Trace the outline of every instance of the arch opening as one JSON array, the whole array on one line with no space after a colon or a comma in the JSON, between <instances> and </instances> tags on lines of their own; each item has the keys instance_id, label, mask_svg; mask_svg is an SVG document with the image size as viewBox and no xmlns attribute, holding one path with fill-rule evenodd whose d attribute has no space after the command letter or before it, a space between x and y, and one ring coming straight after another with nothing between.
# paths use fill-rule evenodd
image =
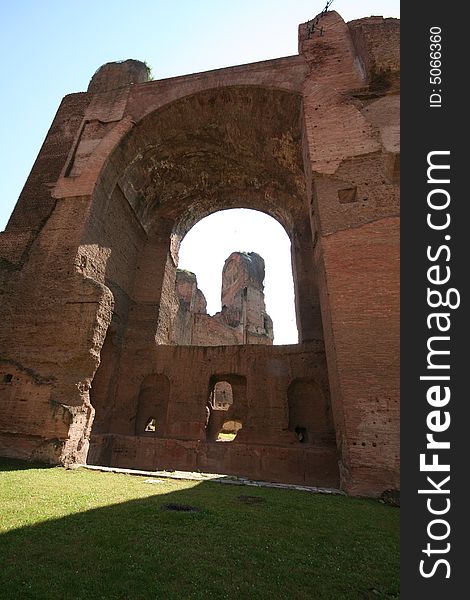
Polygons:
<instances>
[{"instance_id":1,"label":"arch opening","mask_svg":"<svg viewBox=\"0 0 470 600\"><path fill-rule=\"evenodd\" d=\"M206 440L209 442L233 442L247 421L246 377L234 374L227 374L225 375L215 375L211 377L209 384L209 393L206 408Z\"/></svg>"},{"instance_id":2,"label":"arch opening","mask_svg":"<svg viewBox=\"0 0 470 600\"><path fill-rule=\"evenodd\" d=\"M260 211L249 209L229 209L216 212L200 220L183 238L179 251L178 270L176 274L176 290L178 309L173 320L172 343L188 345L218 345L256 343L267 344L298 344L298 336L290 238L280 223L272 217Z\"/></svg>"},{"instance_id":3,"label":"arch opening","mask_svg":"<svg viewBox=\"0 0 470 600\"><path fill-rule=\"evenodd\" d=\"M152 334L157 344L171 344L171 323L179 307L173 293L180 243L192 227L209 215L234 208L256 210L271 216L282 225L291 240L298 337L300 343L323 338L318 295L313 275L313 244L309 204L307 199L302 139L303 127L301 96L291 91L252 85L210 89L181 98L149 112L139 120L114 149L101 174L94 195L94 220L107 226L112 211L119 212L117 216L128 232L127 246L133 254L122 258L129 276L122 277L122 266L112 263L123 254L121 247L111 252L106 268L106 282L117 282L115 297L123 296L123 313L130 301L154 303L158 321ZM111 230L104 241L102 229L87 232L86 242L92 251L96 243L111 248L116 243ZM278 329L276 343L296 343L295 335L285 338ZM261 320L261 329L269 330L269 320Z\"/></svg>"}]
</instances>

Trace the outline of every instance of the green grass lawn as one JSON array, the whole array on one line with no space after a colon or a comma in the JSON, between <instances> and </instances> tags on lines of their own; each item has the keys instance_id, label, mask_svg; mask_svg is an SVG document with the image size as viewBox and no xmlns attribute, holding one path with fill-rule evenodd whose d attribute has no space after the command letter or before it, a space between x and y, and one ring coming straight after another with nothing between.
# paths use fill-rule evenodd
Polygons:
<instances>
[{"instance_id":1,"label":"green grass lawn","mask_svg":"<svg viewBox=\"0 0 470 600\"><path fill-rule=\"evenodd\" d=\"M58 468L45 468L0 458L0 596L2 600L42 599L79 600L117 599L121 600L197 598L347 600L374 598L398 598L399 564L399 510L374 501L336 496L314 495L307 492L167 480L155 485L145 483L145 477ZM172 512L161 508L170 502L198 507L199 512ZM240 500L239 496L256 496L261 501L249 502Z\"/></svg>"}]
</instances>

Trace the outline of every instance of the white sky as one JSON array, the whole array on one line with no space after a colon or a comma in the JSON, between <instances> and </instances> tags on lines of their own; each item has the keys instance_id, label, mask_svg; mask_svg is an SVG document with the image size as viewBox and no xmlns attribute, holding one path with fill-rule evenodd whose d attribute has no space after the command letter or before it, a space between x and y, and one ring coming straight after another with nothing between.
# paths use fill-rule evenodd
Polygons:
<instances>
[{"instance_id":1,"label":"white sky","mask_svg":"<svg viewBox=\"0 0 470 600\"><path fill-rule=\"evenodd\" d=\"M298 339L296 323L289 237L283 227L273 218L259 211L244 209L231 209L217 212L199 221L188 233L181 244L179 267L196 273L199 288L204 294L208 303L208 313L213 314L221 310L221 302L220 298L222 269L226 258L235 251L257 252L265 259L265 298L267 311L273 320L274 326L275 344L297 343Z\"/></svg>"}]
</instances>

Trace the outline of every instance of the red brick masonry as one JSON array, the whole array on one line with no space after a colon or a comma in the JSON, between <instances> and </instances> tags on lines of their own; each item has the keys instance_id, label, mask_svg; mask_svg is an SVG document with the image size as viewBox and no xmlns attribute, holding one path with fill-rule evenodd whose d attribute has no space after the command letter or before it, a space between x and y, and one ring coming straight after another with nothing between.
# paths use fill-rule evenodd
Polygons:
<instances>
[{"instance_id":1,"label":"red brick masonry","mask_svg":"<svg viewBox=\"0 0 470 600\"><path fill-rule=\"evenodd\" d=\"M63 464L89 461L136 468L200 469L278 481L342 487L347 493L373 495L399 486L399 93L399 20L371 17L346 24L336 12L321 17L322 35L308 35L306 23L299 26L299 55L163 80L147 81L147 67L138 61L111 63L96 71L87 92L65 96L4 233L0 233L0 454ZM238 207L262 210L280 221L291 238L299 346L248 345L200 347L173 345L171 336L176 312L175 283L179 242L194 223L216 210ZM227 381L234 391L229 417L243 424L233 443L212 441L207 422L207 401L216 382ZM145 431L145 420L156 418L156 432Z\"/></svg>"}]
</instances>

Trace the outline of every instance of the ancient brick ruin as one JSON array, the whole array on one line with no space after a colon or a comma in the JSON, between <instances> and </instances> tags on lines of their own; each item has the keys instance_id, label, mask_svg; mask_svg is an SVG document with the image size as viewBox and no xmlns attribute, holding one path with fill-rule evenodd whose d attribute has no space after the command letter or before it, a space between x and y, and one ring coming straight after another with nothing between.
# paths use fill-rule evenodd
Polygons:
<instances>
[{"instance_id":1,"label":"ancient brick ruin","mask_svg":"<svg viewBox=\"0 0 470 600\"><path fill-rule=\"evenodd\" d=\"M227 258L222 272L221 311L213 316L207 315L205 298L202 292L198 289L196 276L192 273L178 269L176 273L176 295L178 302L178 308L171 325L170 340L172 344L203 346L242 344L272 344L274 335L272 321L265 309L263 285L265 269L263 258L254 252L250 253L234 252Z\"/></svg>"},{"instance_id":2,"label":"ancient brick ruin","mask_svg":"<svg viewBox=\"0 0 470 600\"><path fill-rule=\"evenodd\" d=\"M0 454L58 464L81 462L148 469L185 469L243 475L266 480L340 487L352 494L374 495L399 486L399 49L399 20L373 17L347 23L334 11L299 27L299 55L152 82L145 64L132 60L104 65L94 75L87 91L64 97L5 231L0 234L0 278L2 327L0 333ZM248 303L224 290L229 301L218 319L204 315L202 299L189 276L177 275L179 242L196 222L217 210L240 207L264 211L282 223L291 240L299 345L271 346L269 320L256 322L240 315L251 303L261 303L254 284ZM217 326L232 323L234 341L214 346ZM233 442L217 442L221 430L237 433ZM196 323L210 318L213 331Z\"/></svg>"}]
</instances>

